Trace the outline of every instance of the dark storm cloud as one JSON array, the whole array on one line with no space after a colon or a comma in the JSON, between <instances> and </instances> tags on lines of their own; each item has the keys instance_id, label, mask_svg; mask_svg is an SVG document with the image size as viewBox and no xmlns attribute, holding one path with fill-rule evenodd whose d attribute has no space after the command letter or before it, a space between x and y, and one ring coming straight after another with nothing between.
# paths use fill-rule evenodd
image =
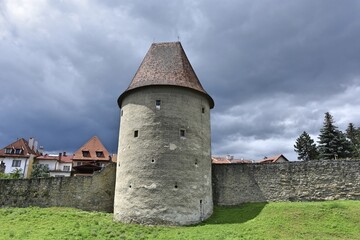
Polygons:
<instances>
[{"instance_id":1,"label":"dark storm cloud","mask_svg":"<svg viewBox=\"0 0 360 240\"><path fill-rule=\"evenodd\" d=\"M223 84L223 96L233 95L240 101L262 97L270 93L279 92L294 94L306 94L306 98L317 98L324 93L331 94L344 88L339 84L351 81L354 73L358 74L359 47L356 41L360 36L360 24L357 20L358 2L352 1L348 4L340 4L334 1L293 1L289 2L275 1L250 1L246 4L240 4L236 7L214 8L209 9L207 17L211 26L207 36L214 36L205 41L201 48L207 59L214 59L202 69L212 69L215 82L220 80ZM225 102L233 102L233 97L230 101L226 96ZM222 95L218 98L223 100Z\"/></svg>"},{"instance_id":2,"label":"dark storm cloud","mask_svg":"<svg viewBox=\"0 0 360 240\"><path fill-rule=\"evenodd\" d=\"M152 42L173 41L180 39L195 70L204 87L215 100L215 108L212 113L213 154L232 154L240 157L256 159L268 155L282 153L294 160L293 144L297 136L306 129L315 139L321 125L324 112L330 111L342 130L350 122L360 125L358 110L360 103L358 99L360 78L360 46L357 42L360 37L359 1L340 2L335 0L317 1L179 1L88 1L66 2L33 0L29 1L4 1L0 3L0 87L7 90L0 95L0 145L5 146L19 137L36 137L47 151L73 151L94 135L98 135L110 152L116 152L119 115L116 99L127 87Z\"/></svg>"}]
</instances>

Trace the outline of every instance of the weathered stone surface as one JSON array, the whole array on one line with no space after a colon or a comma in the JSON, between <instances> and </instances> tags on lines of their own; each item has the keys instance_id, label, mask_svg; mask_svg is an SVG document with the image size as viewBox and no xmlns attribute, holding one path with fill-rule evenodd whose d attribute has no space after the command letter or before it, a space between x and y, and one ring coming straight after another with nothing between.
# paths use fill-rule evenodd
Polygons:
<instances>
[{"instance_id":1,"label":"weathered stone surface","mask_svg":"<svg viewBox=\"0 0 360 240\"><path fill-rule=\"evenodd\" d=\"M158 224L185 225L200 222L211 215L213 208L211 182L211 156L210 129L210 108L208 98L194 90L175 86L157 86L134 90L123 99L119 139L117 179L116 184L114 210L114 219L120 221L154 225ZM157 108L155 100L160 100L161 104ZM181 137L181 130L185 131L185 136ZM135 130L139 134L135 138Z\"/></svg>"},{"instance_id":2,"label":"weathered stone surface","mask_svg":"<svg viewBox=\"0 0 360 240\"><path fill-rule=\"evenodd\" d=\"M93 176L85 177L62 177L50 178L28 179L0 179L0 207L26 207L31 206L48 207L55 206L79 208L85 210L111 212L113 211L113 203L115 183L115 174L116 164L110 164L100 172L96 172Z\"/></svg>"},{"instance_id":3,"label":"weathered stone surface","mask_svg":"<svg viewBox=\"0 0 360 240\"><path fill-rule=\"evenodd\" d=\"M247 164L225 165L213 165L213 181L214 203L218 205L235 205L247 202L284 201L311 201L328 200L345 199L360 200L360 160L337 160L329 161L323 160L321 161L295 162L272 164Z\"/></svg>"},{"instance_id":4,"label":"weathered stone surface","mask_svg":"<svg viewBox=\"0 0 360 240\"><path fill-rule=\"evenodd\" d=\"M237 205L245 202L288 201L311 201L344 199L355 200L360 200L360 160L346 161L333 160L332 161L295 162L276 164L245 164L223 165L213 165L212 172L212 178L214 198L214 203L218 205ZM73 207L85 210L111 212L113 211L115 178L115 166L112 165L91 177L52 178L34 179L0 179L0 207L19 207L36 206L45 207L56 206ZM188 203L176 200L180 197L174 194L168 197L168 201L173 201L175 211L180 209ZM156 183L142 185L144 192L160 191ZM190 192L196 192L198 188L188 188ZM144 199L151 203L153 199ZM143 211L152 211L142 208ZM143 221L139 217L139 222ZM157 209L166 211L165 209Z\"/></svg>"}]
</instances>

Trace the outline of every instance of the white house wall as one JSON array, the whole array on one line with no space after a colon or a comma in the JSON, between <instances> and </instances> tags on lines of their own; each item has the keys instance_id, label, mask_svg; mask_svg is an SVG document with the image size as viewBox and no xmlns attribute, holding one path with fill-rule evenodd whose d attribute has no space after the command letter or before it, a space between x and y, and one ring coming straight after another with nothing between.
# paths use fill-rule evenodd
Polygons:
<instances>
[{"instance_id":1,"label":"white house wall","mask_svg":"<svg viewBox=\"0 0 360 240\"><path fill-rule=\"evenodd\" d=\"M39 161L40 160L36 161L36 163L44 165L48 165L49 170L56 170L56 168L57 160L41 160Z\"/></svg>"},{"instance_id":2,"label":"white house wall","mask_svg":"<svg viewBox=\"0 0 360 240\"><path fill-rule=\"evenodd\" d=\"M11 173L15 170L17 169L21 169L23 174L24 174L28 167L28 158L16 158L6 157L1 160L5 163L5 173L7 174ZM21 162L20 166L18 167L12 167L13 160L20 160Z\"/></svg>"},{"instance_id":3,"label":"white house wall","mask_svg":"<svg viewBox=\"0 0 360 240\"><path fill-rule=\"evenodd\" d=\"M63 168L65 166L69 166L70 168L69 172L70 171L72 170L72 163L59 163L57 169L57 170L64 171Z\"/></svg>"}]
</instances>

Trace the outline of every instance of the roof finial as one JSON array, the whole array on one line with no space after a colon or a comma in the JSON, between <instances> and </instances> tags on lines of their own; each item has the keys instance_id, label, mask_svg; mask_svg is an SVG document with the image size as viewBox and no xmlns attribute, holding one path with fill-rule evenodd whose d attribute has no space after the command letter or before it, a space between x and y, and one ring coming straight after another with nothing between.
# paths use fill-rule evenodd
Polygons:
<instances>
[{"instance_id":1,"label":"roof finial","mask_svg":"<svg viewBox=\"0 0 360 240\"><path fill-rule=\"evenodd\" d=\"M177 38L180 43L180 36L178 34Z\"/></svg>"}]
</instances>

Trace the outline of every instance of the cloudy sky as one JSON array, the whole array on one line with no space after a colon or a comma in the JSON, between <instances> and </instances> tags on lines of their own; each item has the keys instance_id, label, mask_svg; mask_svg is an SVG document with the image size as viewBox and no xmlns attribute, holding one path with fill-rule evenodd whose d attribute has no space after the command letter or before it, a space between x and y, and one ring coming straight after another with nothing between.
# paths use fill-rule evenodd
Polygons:
<instances>
[{"instance_id":1,"label":"cloudy sky","mask_svg":"<svg viewBox=\"0 0 360 240\"><path fill-rule=\"evenodd\" d=\"M337 0L237 0L211 1L207 0L171 1L64 0L60 1L40 0L0 0L0 146L4 147L19 138L35 137L47 152L64 151L73 152L94 135L98 135L109 151L116 152L119 123L119 110L116 99L127 88L152 42L181 41L191 63L204 87L215 101L215 107L212 111L212 150L214 155L231 154L238 158L257 159L281 153L294 161L297 156L292 147L300 133L305 130L316 139L322 124L324 113L328 111L333 115L337 125L343 131L350 121L360 127L360 0L341 1Z\"/></svg>"}]
</instances>

